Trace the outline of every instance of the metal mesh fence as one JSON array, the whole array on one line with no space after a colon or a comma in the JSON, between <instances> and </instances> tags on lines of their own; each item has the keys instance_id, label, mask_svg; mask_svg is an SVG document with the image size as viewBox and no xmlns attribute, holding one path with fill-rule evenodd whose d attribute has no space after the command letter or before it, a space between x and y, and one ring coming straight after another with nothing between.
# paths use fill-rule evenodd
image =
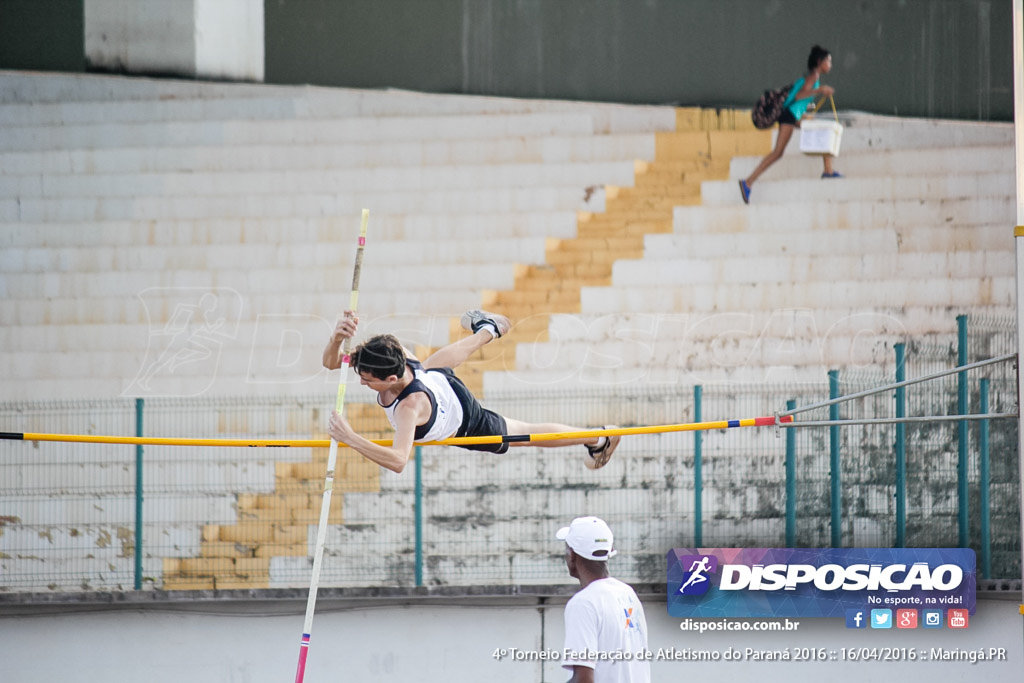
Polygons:
<instances>
[{"instance_id":1,"label":"metal mesh fence","mask_svg":"<svg viewBox=\"0 0 1024 683\"><path fill-rule=\"evenodd\" d=\"M695 431L626 436L611 463L599 471L584 468L584 448L519 447L502 456L448 447L426 447L401 475L382 470L349 449L340 449L320 586L520 585L564 582L565 570L555 531L574 517L591 514L605 517L617 534L616 575L630 581L657 582L664 579L665 553L673 547L784 547L789 531L797 547L828 547L833 539L832 431L827 427L795 428L794 477L787 480L787 429L765 427L702 431L700 481L696 481ZM136 446L2 441L0 453L0 591L82 590L279 588L308 586L328 449L149 446L143 447L140 504ZM323 438L333 395L298 398L146 399L141 430L146 436L281 439ZM487 395L486 406L514 419L581 427L691 423L696 409L693 386L533 391ZM858 425L839 428L839 540L844 547L889 547L896 543L895 425ZM959 422L907 424L906 546L913 547L957 546ZM1020 575L1019 494L1015 419L990 422L992 576L1012 579ZM0 430L16 432L134 435L138 426L135 400L0 404ZM703 421L750 418L781 413L789 399L806 406L829 398L829 382L802 385L718 385L702 387L700 410ZM957 376L907 387L908 415L948 415L957 413ZM1015 411L1015 366L1006 362L969 372L971 411L978 412L978 378L990 379L990 412ZM907 343L907 378L957 366L956 343L935 338ZM967 509L970 546L981 552L979 423L970 424ZM973 326L969 361L1012 351L1012 332L1001 321L982 321ZM892 390L840 405L842 420L893 416ZM386 439L388 429L377 406L351 402L345 409L356 430ZM864 370L839 374L843 395L893 382L890 372ZM801 420L829 419L828 407L797 416ZM787 502L795 504L795 528L787 530Z\"/></svg>"}]
</instances>

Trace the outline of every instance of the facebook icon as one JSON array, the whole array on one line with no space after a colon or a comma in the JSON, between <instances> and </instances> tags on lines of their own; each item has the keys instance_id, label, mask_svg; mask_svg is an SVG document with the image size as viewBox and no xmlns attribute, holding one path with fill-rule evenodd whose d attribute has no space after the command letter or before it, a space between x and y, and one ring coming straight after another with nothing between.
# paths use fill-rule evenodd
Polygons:
<instances>
[{"instance_id":1,"label":"facebook icon","mask_svg":"<svg viewBox=\"0 0 1024 683\"><path fill-rule=\"evenodd\" d=\"M867 628L867 619L865 610L861 609L847 609L845 613L846 619L846 628L858 629Z\"/></svg>"}]
</instances>

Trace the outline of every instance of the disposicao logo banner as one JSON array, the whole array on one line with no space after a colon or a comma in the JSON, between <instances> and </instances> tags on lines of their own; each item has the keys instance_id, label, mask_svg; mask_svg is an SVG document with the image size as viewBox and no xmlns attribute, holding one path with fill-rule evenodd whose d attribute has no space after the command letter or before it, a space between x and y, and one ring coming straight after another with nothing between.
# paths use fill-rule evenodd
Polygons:
<instances>
[{"instance_id":1,"label":"disposicao logo banner","mask_svg":"<svg viewBox=\"0 0 1024 683\"><path fill-rule=\"evenodd\" d=\"M847 609L965 609L974 615L976 598L976 559L974 551L969 549L874 548L826 549L730 548L693 549L684 548L670 550L667 556L667 594L669 615L677 617L845 617Z\"/></svg>"}]
</instances>

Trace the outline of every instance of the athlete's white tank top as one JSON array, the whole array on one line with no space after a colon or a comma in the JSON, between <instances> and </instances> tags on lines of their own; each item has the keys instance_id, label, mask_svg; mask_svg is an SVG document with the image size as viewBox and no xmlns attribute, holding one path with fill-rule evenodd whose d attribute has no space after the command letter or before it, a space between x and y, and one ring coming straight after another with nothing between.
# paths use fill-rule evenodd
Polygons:
<instances>
[{"instance_id":1,"label":"athlete's white tank top","mask_svg":"<svg viewBox=\"0 0 1024 683\"><path fill-rule=\"evenodd\" d=\"M439 440L454 436L462 425L463 411L461 404L446 377L442 372L424 370L420 361L408 359L407 364L414 374L413 380L389 406L382 406L392 427L397 428L394 413L399 403L410 394L418 392L426 393L431 400L432 412L430 419L423 425L417 426L415 433L415 443Z\"/></svg>"}]
</instances>

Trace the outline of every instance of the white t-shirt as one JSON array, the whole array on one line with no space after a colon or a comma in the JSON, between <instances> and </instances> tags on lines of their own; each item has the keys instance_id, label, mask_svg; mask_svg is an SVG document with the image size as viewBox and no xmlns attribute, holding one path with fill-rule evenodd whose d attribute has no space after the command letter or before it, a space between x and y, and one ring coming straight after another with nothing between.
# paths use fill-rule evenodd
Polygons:
<instances>
[{"instance_id":1,"label":"white t-shirt","mask_svg":"<svg viewBox=\"0 0 1024 683\"><path fill-rule=\"evenodd\" d=\"M638 653L645 655L648 649L647 626L642 604L631 586L611 577L594 581L571 598L565 607L565 656L562 667L571 670L575 666L585 666L595 669L595 683L650 683L650 660L637 657Z\"/></svg>"}]
</instances>

